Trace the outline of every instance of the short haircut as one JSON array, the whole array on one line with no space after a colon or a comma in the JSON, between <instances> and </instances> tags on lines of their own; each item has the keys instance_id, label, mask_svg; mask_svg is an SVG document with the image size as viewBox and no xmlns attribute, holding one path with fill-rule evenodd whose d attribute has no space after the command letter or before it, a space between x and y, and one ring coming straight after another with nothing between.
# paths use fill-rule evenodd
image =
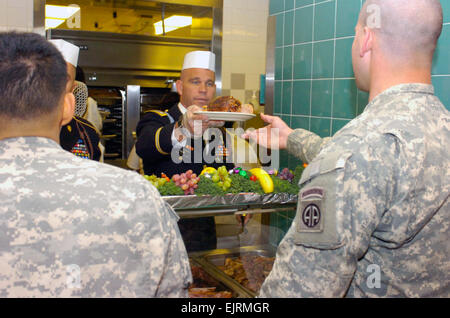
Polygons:
<instances>
[{"instance_id":1,"label":"short haircut","mask_svg":"<svg viewBox=\"0 0 450 318\"><path fill-rule=\"evenodd\" d=\"M378 31L385 47L396 53L421 53L432 54L436 48L437 42L442 32L443 20L442 6L439 0L366 0L360 13L359 22L363 27L367 26L370 28ZM380 15L377 19L371 20L371 17L376 17L378 12Z\"/></svg>"},{"instance_id":2,"label":"short haircut","mask_svg":"<svg viewBox=\"0 0 450 318\"><path fill-rule=\"evenodd\" d=\"M68 77L67 72L67 64L58 49L43 37L34 33L26 33L9 32L0 34L0 117L28 120L50 114L57 109L65 92Z\"/></svg>"}]
</instances>

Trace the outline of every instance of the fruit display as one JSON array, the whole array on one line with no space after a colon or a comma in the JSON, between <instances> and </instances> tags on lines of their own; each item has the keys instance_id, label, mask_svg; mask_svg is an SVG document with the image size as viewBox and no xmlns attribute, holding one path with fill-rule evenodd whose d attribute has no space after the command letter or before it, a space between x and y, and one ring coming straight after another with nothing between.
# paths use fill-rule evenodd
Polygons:
<instances>
[{"instance_id":1,"label":"fruit display","mask_svg":"<svg viewBox=\"0 0 450 318\"><path fill-rule=\"evenodd\" d=\"M264 169L260 168L254 168L250 170L251 173L257 177L265 193L272 193L274 188L273 187L273 182L271 177L270 176Z\"/></svg>"},{"instance_id":2,"label":"fruit display","mask_svg":"<svg viewBox=\"0 0 450 318\"><path fill-rule=\"evenodd\" d=\"M294 176L293 172L287 168L284 168L278 175L278 177L282 180L287 180L291 182L293 180Z\"/></svg>"},{"instance_id":3,"label":"fruit display","mask_svg":"<svg viewBox=\"0 0 450 318\"><path fill-rule=\"evenodd\" d=\"M225 191L231 186L231 180L229 176L229 174L225 166L222 166L217 169L210 167L206 167L200 174L206 177L209 178L221 188Z\"/></svg>"},{"instance_id":4,"label":"fruit display","mask_svg":"<svg viewBox=\"0 0 450 318\"><path fill-rule=\"evenodd\" d=\"M298 165L294 171L285 168L280 171L267 171L262 168L254 168L248 171L238 167L236 167L228 171L224 165L218 168L209 167L205 166L198 177L191 169L183 173L173 175L170 180L163 172L160 177L153 175L144 177L152 183L158 190L162 196L185 195L207 195L220 196L228 194L251 193L261 194L280 193L299 194L298 182L305 167Z\"/></svg>"},{"instance_id":5,"label":"fruit display","mask_svg":"<svg viewBox=\"0 0 450 318\"><path fill-rule=\"evenodd\" d=\"M159 178L155 175L148 176L146 175L145 174L144 178L151 182L150 183L157 188L161 187L163 185L167 182L170 181L165 178L161 177L162 178Z\"/></svg>"},{"instance_id":6,"label":"fruit display","mask_svg":"<svg viewBox=\"0 0 450 318\"><path fill-rule=\"evenodd\" d=\"M261 186L261 185L256 178L256 176L250 176L249 179L245 178L238 174L233 174L230 176L232 181L231 186L229 190L229 193L237 194L240 193L251 193L264 194L264 192Z\"/></svg>"},{"instance_id":7,"label":"fruit display","mask_svg":"<svg viewBox=\"0 0 450 318\"><path fill-rule=\"evenodd\" d=\"M277 193L287 193L295 195L299 193L299 189L297 184L285 179L281 179L279 176L271 175L271 178L273 182L274 192Z\"/></svg>"},{"instance_id":8,"label":"fruit display","mask_svg":"<svg viewBox=\"0 0 450 318\"><path fill-rule=\"evenodd\" d=\"M160 178L159 178L155 175L150 175L152 176L145 175L144 178L151 182L153 186L155 186L158 190L162 196L179 195L183 195L184 191L165 175Z\"/></svg>"},{"instance_id":9,"label":"fruit display","mask_svg":"<svg viewBox=\"0 0 450 318\"><path fill-rule=\"evenodd\" d=\"M225 195L226 193L222 188L217 185L217 183L213 182L210 177L207 177L203 175L200 176L200 182L199 180L198 186L195 192L196 195L219 195L217 196Z\"/></svg>"},{"instance_id":10,"label":"fruit display","mask_svg":"<svg viewBox=\"0 0 450 318\"><path fill-rule=\"evenodd\" d=\"M185 195L192 195L194 194L194 190L198 187L199 178L192 170L188 170L187 172L179 174L176 174L172 176L172 181L183 190Z\"/></svg>"}]
</instances>

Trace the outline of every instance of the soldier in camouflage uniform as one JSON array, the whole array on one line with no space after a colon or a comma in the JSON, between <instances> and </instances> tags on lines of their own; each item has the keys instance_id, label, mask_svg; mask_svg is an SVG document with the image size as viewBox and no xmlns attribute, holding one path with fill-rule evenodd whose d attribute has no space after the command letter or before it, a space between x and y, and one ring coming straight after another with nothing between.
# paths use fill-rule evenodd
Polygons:
<instances>
[{"instance_id":1,"label":"soldier in camouflage uniform","mask_svg":"<svg viewBox=\"0 0 450 318\"><path fill-rule=\"evenodd\" d=\"M450 114L435 95L431 80L431 61L442 27L442 8L438 0L372 0L365 3L360 15L353 47L353 62L358 88L370 92L369 103L363 113L330 138L324 139L303 130L282 129L280 145L306 162L311 161L300 180L301 187L296 217L278 249L273 269L260 290L260 297L450 297L450 255L449 244L450 206L448 201L450 190ZM283 127L279 119L270 116L270 128ZM264 140L265 129L248 137ZM369 13L378 11L382 17L370 17ZM382 21L380 25L369 25L368 21Z\"/></svg>"},{"instance_id":2,"label":"soldier in camouflage uniform","mask_svg":"<svg viewBox=\"0 0 450 318\"><path fill-rule=\"evenodd\" d=\"M2 33L0 39L0 199L0 297L188 297L187 287L192 280L187 254L177 226L177 215L161 198L153 186L136 173L93 161L81 159L62 149L58 143L59 128L72 119L74 100L73 94L65 91L66 63L56 48L38 34Z\"/></svg>"}]
</instances>

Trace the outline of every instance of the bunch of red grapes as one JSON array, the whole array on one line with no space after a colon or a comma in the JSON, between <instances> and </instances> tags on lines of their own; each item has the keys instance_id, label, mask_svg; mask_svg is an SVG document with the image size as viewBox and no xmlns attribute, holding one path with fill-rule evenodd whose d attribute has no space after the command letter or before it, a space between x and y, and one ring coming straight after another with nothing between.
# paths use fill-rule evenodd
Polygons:
<instances>
[{"instance_id":1,"label":"bunch of red grapes","mask_svg":"<svg viewBox=\"0 0 450 318\"><path fill-rule=\"evenodd\" d=\"M192 195L194 194L194 190L198 187L198 183L200 179L192 170L189 170L184 173L172 175L172 181L179 187L184 191L185 195Z\"/></svg>"},{"instance_id":2,"label":"bunch of red grapes","mask_svg":"<svg viewBox=\"0 0 450 318\"><path fill-rule=\"evenodd\" d=\"M292 182L294 175L288 168L284 168L278 175L279 178L283 180L289 180L287 181Z\"/></svg>"}]
</instances>

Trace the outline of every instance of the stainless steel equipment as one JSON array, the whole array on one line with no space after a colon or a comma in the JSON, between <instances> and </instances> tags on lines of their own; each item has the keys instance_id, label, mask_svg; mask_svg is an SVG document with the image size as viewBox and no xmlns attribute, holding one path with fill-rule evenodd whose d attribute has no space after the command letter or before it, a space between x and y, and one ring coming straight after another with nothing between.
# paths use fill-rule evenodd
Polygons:
<instances>
[{"instance_id":1,"label":"stainless steel equipment","mask_svg":"<svg viewBox=\"0 0 450 318\"><path fill-rule=\"evenodd\" d=\"M179 76L185 53L196 50L212 50L216 55L216 74L217 94L221 94L221 76L223 13L223 0L191 1L147 1L139 5L130 0L120 4L115 2L110 5L85 1L80 3L83 24L77 29L63 23L59 28L47 30L47 39L63 39L80 47L79 64L84 70L88 87L124 87L128 85L137 85L142 87L167 88L167 82L176 80ZM137 21L147 21L144 25L151 25L159 19L164 18L170 19L171 14L184 15L192 18L192 25L183 31L158 35L154 32L153 27L147 32L141 33L136 30L125 30L121 28L113 14L122 8L127 22L132 24ZM113 25L113 28L91 28L92 11L100 15L107 25ZM67 5L66 0L53 0L50 4L59 5Z\"/></svg>"},{"instance_id":2,"label":"stainless steel equipment","mask_svg":"<svg viewBox=\"0 0 450 318\"><path fill-rule=\"evenodd\" d=\"M266 56L266 68L265 85L266 89L265 94L265 104L264 113L273 115L274 103L274 99L275 65L275 57L276 35L276 16L269 16L267 26L267 33Z\"/></svg>"},{"instance_id":3,"label":"stainless steel equipment","mask_svg":"<svg viewBox=\"0 0 450 318\"><path fill-rule=\"evenodd\" d=\"M206 270L202 264L190 257L190 265L192 273L193 279L193 284L189 288L189 298L203 298L202 293L194 290L200 288L214 288L214 292L221 292L225 291L230 293L232 298L246 298L253 297L240 288L231 284L224 284L223 281L222 275L218 275L214 272Z\"/></svg>"},{"instance_id":4,"label":"stainless steel equipment","mask_svg":"<svg viewBox=\"0 0 450 318\"><path fill-rule=\"evenodd\" d=\"M241 297L247 298L256 297L258 294L259 290L253 290L241 284L222 270L225 264L227 259L231 259L235 260L240 257L257 256L268 258L273 263L273 258L276 252L276 248L270 245L264 245L262 246L253 246L228 249L219 249L210 251L191 253L190 256L194 261L201 265L206 272L232 290ZM244 267L244 271L248 271L249 275L252 269L252 264L246 264Z\"/></svg>"},{"instance_id":5,"label":"stainless steel equipment","mask_svg":"<svg viewBox=\"0 0 450 318\"><path fill-rule=\"evenodd\" d=\"M84 70L88 87L92 86L103 87L124 87L128 85L138 85L142 87L152 87L167 88L167 79L178 79L184 56L188 52L196 50L209 50L211 46L211 41L184 39L165 39L160 37L112 33L54 29L47 31L47 39L63 39L80 47L79 66Z\"/></svg>"},{"instance_id":6,"label":"stainless steel equipment","mask_svg":"<svg viewBox=\"0 0 450 318\"><path fill-rule=\"evenodd\" d=\"M298 197L295 195L284 193L275 193L262 195L246 193L247 194L231 194L223 196L198 196L194 195L176 196L163 196L164 201L170 205L181 218L192 218L208 216L215 216L253 214L261 214L261 223L257 232L244 234L243 237L248 236L254 236L248 234L259 234L257 240L241 241L239 247L196 252L189 253L189 257L201 265L206 272L235 292L238 296L232 297L240 297L249 298L257 296L259 290L252 289L241 284L233 278L229 276L221 269L224 265L227 258L232 259L242 256L255 255L268 258L274 258L276 251L276 247L270 244L269 240L271 228L270 223L270 213L287 212L295 211ZM262 284L262 280L254 281L250 282L255 286ZM252 277L251 272L249 276Z\"/></svg>"},{"instance_id":7,"label":"stainless steel equipment","mask_svg":"<svg viewBox=\"0 0 450 318\"><path fill-rule=\"evenodd\" d=\"M48 39L63 39L76 45L80 48L78 65L83 69L86 83L90 92L94 90L104 92L109 90L116 92L115 96L102 95L90 96L97 100L99 108L106 113L103 132L103 141L106 147L105 160L122 160L119 166L126 167L123 162L127 159L135 142L134 135L136 127L142 113L149 109L158 109L165 110L176 102L173 97L173 84L179 77L185 54L195 50L212 50L216 55L216 94L221 95L222 25L223 0L209 0L207 1L168 1L174 6L191 12L195 22L192 27L192 31L189 37L159 36L136 34L85 31L72 29L48 29L46 35ZM212 17L212 29L207 22L208 31L202 21L206 14ZM211 38L206 40L200 36L203 30L211 33ZM130 9L136 9L131 1L124 1L124 5L131 6ZM147 6L151 6L151 0Z\"/></svg>"},{"instance_id":8,"label":"stainless steel equipment","mask_svg":"<svg viewBox=\"0 0 450 318\"><path fill-rule=\"evenodd\" d=\"M105 152L104 156L105 160L122 159L127 159L134 144L133 134L140 116L140 86L127 85L125 89L117 88L93 88L89 89L89 95L97 102L100 113L103 115L103 126L101 140L105 147Z\"/></svg>"}]
</instances>

